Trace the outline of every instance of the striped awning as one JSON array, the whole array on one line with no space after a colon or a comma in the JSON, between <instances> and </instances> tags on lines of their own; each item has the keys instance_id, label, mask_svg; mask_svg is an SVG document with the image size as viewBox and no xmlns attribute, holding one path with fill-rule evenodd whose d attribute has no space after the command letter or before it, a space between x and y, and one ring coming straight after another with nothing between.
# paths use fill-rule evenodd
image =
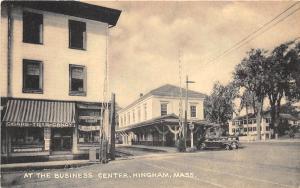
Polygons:
<instances>
[{"instance_id":1,"label":"striped awning","mask_svg":"<svg viewBox=\"0 0 300 188\"><path fill-rule=\"evenodd\" d=\"M3 121L8 127L75 127L75 103L71 102L50 101L34 100L17 99L13 99L8 101L6 111L4 116Z\"/></svg>"}]
</instances>

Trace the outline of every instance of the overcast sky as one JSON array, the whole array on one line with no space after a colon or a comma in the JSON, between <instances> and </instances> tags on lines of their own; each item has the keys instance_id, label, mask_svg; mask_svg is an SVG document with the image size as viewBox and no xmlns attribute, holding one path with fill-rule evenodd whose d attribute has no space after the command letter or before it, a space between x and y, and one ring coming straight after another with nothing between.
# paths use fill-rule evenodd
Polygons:
<instances>
[{"instance_id":1,"label":"overcast sky","mask_svg":"<svg viewBox=\"0 0 300 188\"><path fill-rule=\"evenodd\" d=\"M207 63L260 27L296 2L135 2L131 2L92 2L92 3L122 10L121 15L116 27L110 29L109 48L109 86L111 91L116 93L117 103L123 107L137 99L140 93L145 93L166 83L179 85L178 51L181 50L182 72L183 79L187 73L190 79L197 83L189 85L191 89L209 94L215 81L219 81L224 84L228 83L232 78L234 68L251 48L264 48L270 50L275 46L283 42L294 39L300 36L300 11L298 11L242 47L235 50L211 63ZM300 7L299 3L282 17Z\"/></svg>"}]
</instances>

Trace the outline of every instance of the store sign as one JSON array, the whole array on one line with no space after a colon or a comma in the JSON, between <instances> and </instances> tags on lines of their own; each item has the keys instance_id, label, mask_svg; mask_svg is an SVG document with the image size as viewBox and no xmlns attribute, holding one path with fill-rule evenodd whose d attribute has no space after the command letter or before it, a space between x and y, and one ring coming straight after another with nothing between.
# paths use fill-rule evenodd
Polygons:
<instances>
[{"instance_id":1,"label":"store sign","mask_svg":"<svg viewBox=\"0 0 300 188\"><path fill-rule=\"evenodd\" d=\"M95 121L100 120L101 120L101 117L99 116L79 116L79 119L82 120L97 120Z\"/></svg>"},{"instance_id":2,"label":"store sign","mask_svg":"<svg viewBox=\"0 0 300 188\"><path fill-rule=\"evenodd\" d=\"M100 126L81 126L78 128L82 131L93 131L100 130Z\"/></svg>"},{"instance_id":3,"label":"store sign","mask_svg":"<svg viewBox=\"0 0 300 188\"><path fill-rule=\"evenodd\" d=\"M15 148L14 147L13 152L37 152L42 151L42 148Z\"/></svg>"},{"instance_id":4,"label":"store sign","mask_svg":"<svg viewBox=\"0 0 300 188\"><path fill-rule=\"evenodd\" d=\"M6 126L9 127L50 127L54 128L71 127L75 127L75 123L53 123L37 122L6 122Z\"/></svg>"}]
</instances>

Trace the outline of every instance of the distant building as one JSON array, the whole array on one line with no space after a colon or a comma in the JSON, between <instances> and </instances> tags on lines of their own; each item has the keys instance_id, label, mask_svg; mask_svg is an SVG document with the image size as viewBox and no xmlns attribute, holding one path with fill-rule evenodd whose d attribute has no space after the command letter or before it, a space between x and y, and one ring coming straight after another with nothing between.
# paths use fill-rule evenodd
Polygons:
<instances>
[{"instance_id":1,"label":"distant building","mask_svg":"<svg viewBox=\"0 0 300 188\"><path fill-rule=\"evenodd\" d=\"M119 126L117 130L118 137L122 138L123 143L128 144L137 144L166 146L170 146L174 145L175 141L178 137L180 102L181 91L180 87L168 84L167 84L155 89L144 95L140 93L140 98L118 112L119 120ZM204 109L203 104L205 96L204 94L190 90L188 90L188 103L187 114L188 122L192 122L196 125L201 125L209 124L204 119ZM184 107L185 89L182 89L182 106L183 118L185 109ZM190 132L188 129L188 139L190 139Z\"/></svg>"},{"instance_id":2,"label":"distant building","mask_svg":"<svg viewBox=\"0 0 300 188\"><path fill-rule=\"evenodd\" d=\"M87 153L89 148L99 144L99 132L102 115L100 111L103 107L103 84L105 68L107 32L108 28L116 25L121 12L120 10L103 7L75 1L2 1L1 6L1 123L1 156L5 158L41 156L51 156L58 152L73 155Z\"/></svg>"},{"instance_id":3,"label":"distant building","mask_svg":"<svg viewBox=\"0 0 300 188\"><path fill-rule=\"evenodd\" d=\"M247 117L246 115L242 116L238 116L229 122L229 134L232 135L249 136L250 140L255 140L257 135L257 127L256 116L253 114L248 114L248 124L247 121ZM270 129L271 117L269 111L265 111L263 115L261 125L261 135L263 140L268 139L270 139L272 131L274 131ZM282 113L279 114L280 118L280 122L290 126L300 126L300 118L297 117L290 114Z\"/></svg>"}]
</instances>

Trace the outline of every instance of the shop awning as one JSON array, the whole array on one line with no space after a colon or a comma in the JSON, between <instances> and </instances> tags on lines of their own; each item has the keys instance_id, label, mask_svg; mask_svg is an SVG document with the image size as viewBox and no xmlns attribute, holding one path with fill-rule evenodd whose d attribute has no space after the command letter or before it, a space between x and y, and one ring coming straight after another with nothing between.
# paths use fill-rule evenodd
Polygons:
<instances>
[{"instance_id":1,"label":"shop awning","mask_svg":"<svg viewBox=\"0 0 300 188\"><path fill-rule=\"evenodd\" d=\"M75 127L75 103L71 102L52 101L34 100L17 99L13 99L8 101L6 111L3 120L8 127L60 127L58 128L65 127Z\"/></svg>"}]
</instances>

